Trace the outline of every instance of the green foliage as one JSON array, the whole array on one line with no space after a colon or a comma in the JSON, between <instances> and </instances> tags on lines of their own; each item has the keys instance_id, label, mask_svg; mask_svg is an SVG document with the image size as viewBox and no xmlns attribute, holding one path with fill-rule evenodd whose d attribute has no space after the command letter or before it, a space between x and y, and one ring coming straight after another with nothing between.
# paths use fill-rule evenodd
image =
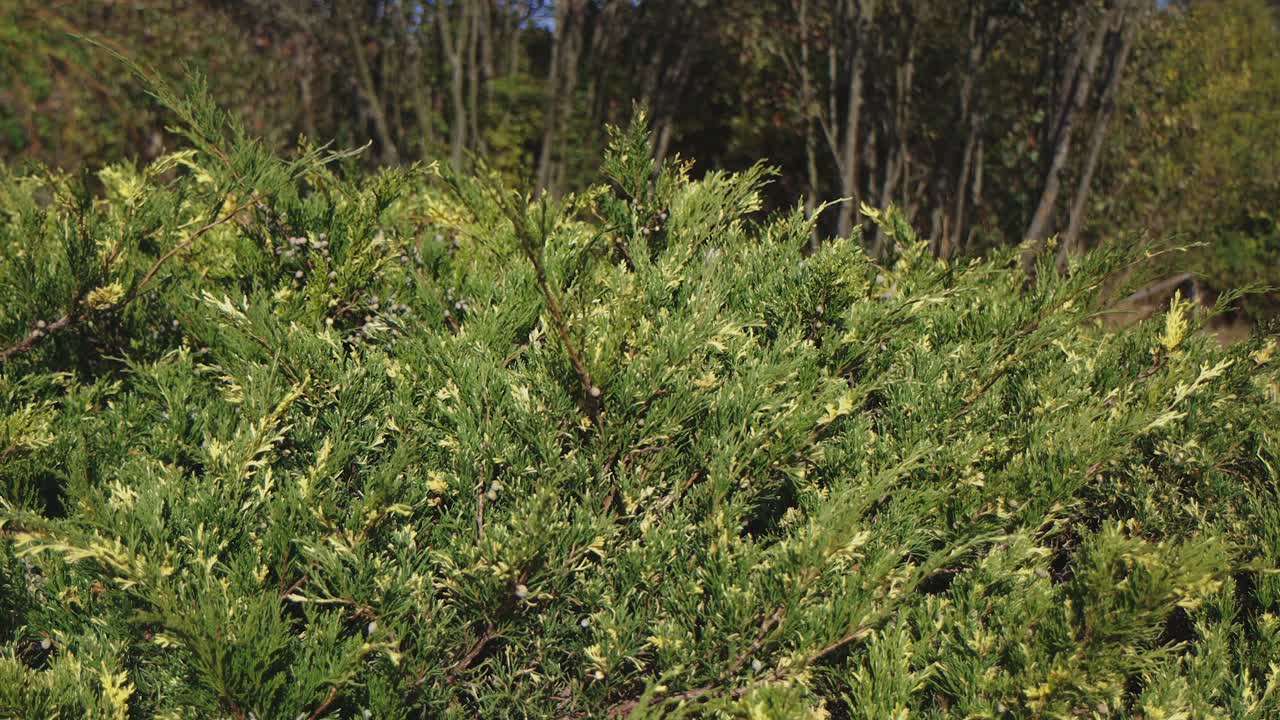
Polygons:
<instances>
[{"instance_id":1,"label":"green foliage","mask_svg":"<svg viewBox=\"0 0 1280 720\"><path fill-rule=\"evenodd\" d=\"M292 110L281 111L282 90L296 84L278 74L255 53L250 39L233 24L231 15L222 4L191 2L178 5L142 0L103 3L96 0L69 0L53 3L36 0L8 0L0 6L0 160L31 159L66 168L94 167L128 158L154 158L163 153L165 109L128 75L102 46L176 75L188 66L210 76L217 99L252 121L256 133L277 142L291 142L296 135L280 131ZM90 36L99 46L84 41Z\"/></svg>"},{"instance_id":2,"label":"green foliage","mask_svg":"<svg viewBox=\"0 0 1280 720\"><path fill-rule=\"evenodd\" d=\"M1012 250L987 261L940 262L892 209L876 216L897 248L891 267L871 262L853 237L807 253L811 227L800 210L757 221L766 168L693 180L685 163L651 166L641 121L615 135L602 184L554 202L513 192L488 177L442 176L430 166L347 177L319 150L276 159L196 97L163 91L194 147L142 168L115 165L100 172L101 194L61 174L8 174L0 182L0 493L0 714L44 718L635 717L1273 717L1280 709L1279 578L1280 363L1274 338L1222 349L1195 331L1205 318L1178 302L1166 316L1114 334L1099 327L1101 284L1145 261L1142 248L1093 253L1025 288Z\"/></svg>"},{"instance_id":3,"label":"green foliage","mask_svg":"<svg viewBox=\"0 0 1280 720\"><path fill-rule=\"evenodd\" d=\"M1275 220L1280 189L1280 158L1274 150L1280 143L1280 43L1276 43L1280 17L1274 4L1263 0L1225 0L1221 2L1191 3L1181 10L1162 13L1140 49L1139 73L1133 77L1114 143L1108 148L1108 169L1096 220L1102 233L1145 230L1157 236L1177 235L1203 244L1190 262L1218 289L1254 284L1280 288L1280 235ZM1272 317L1280 307L1280 298L1273 294L1250 298L1245 307L1258 318Z\"/></svg>"},{"instance_id":4,"label":"green foliage","mask_svg":"<svg viewBox=\"0 0 1280 720\"><path fill-rule=\"evenodd\" d=\"M0 7L0 163L37 161L68 170L126 160L147 164L167 153L163 105L142 90L104 47L174 76L190 64L208 78L211 94L274 150L290 148L302 137L372 147L355 163L366 168L445 158L461 168L488 167L509 185L551 192L585 191L597 178L607 123L620 123L635 98L650 108L655 157L696 156L705 169L744 170L764 157L777 167L777 180L760 189L764 208L773 212L804 196L812 205L851 196L854 203L823 205L816 236L846 235L854 223L877 258L886 237L857 207L896 205L941 256L978 255L1023 239L1042 201L1052 210L1045 233L1063 232L1067 249L1126 241L1144 233L1200 247L1167 266L1167 275L1191 270L1214 292L1250 286L1280 286L1274 230L1280 171L1274 148L1280 145L1280 29L1272 0L1177 1L1160 11L1152 0L1005 2L829 0L561 0L403 2L397 0L115 0L9 0ZM1106 26L1104 49L1078 112L1065 113L1081 53ZM1242 306L1255 322L1280 312L1276 294L1250 296ZM1046 193L1051 160L1066 138L1060 192ZM1114 69L1123 80L1114 96L1105 90ZM1056 127L1068 114L1075 118L1071 134Z\"/></svg>"}]
</instances>

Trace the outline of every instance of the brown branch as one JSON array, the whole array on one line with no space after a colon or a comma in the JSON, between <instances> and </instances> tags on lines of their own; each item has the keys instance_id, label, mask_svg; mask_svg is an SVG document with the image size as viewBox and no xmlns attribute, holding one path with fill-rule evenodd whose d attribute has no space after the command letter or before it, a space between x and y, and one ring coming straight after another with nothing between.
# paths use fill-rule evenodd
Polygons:
<instances>
[{"instance_id":1,"label":"brown branch","mask_svg":"<svg viewBox=\"0 0 1280 720\"><path fill-rule=\"evenodd\" d=\"M528 581L529 571L526 569L520 573L511 587L511 591L493 619L488 621L481 635L466 653L447 670L445 676L446 682L451 685L456 683L459 675L468 669L485 648L494 640L502 636L497 631L497 623L512 615L517 605L516 588ZM411 686L415 689L421 686L427 678L429 667L424 667L418 674Z\"/></svg>"},{"instance_id":2,"label":"brown branch","mask_svg":"<svg viewBox=\"0 0 1280 720\"><path fill-rule=\"evenodd\" d=\"M1167 358L1163 353L1154 362L1151 366L1144 370L1137 376L1136 381L1139 382L1144 381L1158 372L1166 364Z\"/></svg>"},{"instance_id":3,"label":"brown branch","mask_svg":"<svg viewBox=\"0 0 1280 720\"><path fill-rule=\"evenodd\" d=\"M1184 272L1154 283L1138 291L1115 303L1116 312L1124 312L1121 307L1132 307L1137 309L1129 311L1134 313L1143 312L1143 306L1162 303L1175 291L1184 285L1195 281L1194 273Z\"/></svg>"},{"instance_id":4,"label":"brown branch","mask_svg":"<svg viewBox=\"0 0 1280 720\"><path fill-rule=\"evenodd\" d=\"M863 639L869 635L871 631L870 626L862 626L857 630L848 634L823 648L810 657L805 665L811 665L850 645Z\"/></svg>"},{"instance_id":5,"label":"brown branch","mask_svg":"<svg viewBox=\"0 0 1280 720\"><path fill-rule=\"evenodd\" d=\"M298 590L301 586L307 582L308 576L304 574L295 582L287 588L283 589L279 595L283 598L289 596Z\"/></svg>"},{"instance_id":6,"label":"brown branch","mask_svg":"<svg viewBox=\"0 0 1280 720\"><path fill-rule=\"evenodd\" d=\"M1059 301L1052 304L1016 332L1007 345L1010 349L1004 361L993 371L979 388L966 399L961 409L953 419L960 419L969 413L980 399L1004 376L1013 368L1015 363L1024 359L1025 355L1036 352L1050 344L1052 339L1045 339L1021 354L1015 352L1017 342L1035 332L1045 320L1061 309L1102 284L1108 277L1103 277L1092 283L1088 283Z\"/></svg>"},{"instance_id":7,"label":"brown branch","mask_svg":"<svg viewBox=\"0 0 1280 720\"><path fill-rule=\"evenodd\" d=\"M529 343L526 342L521 344L502 361L501 365L505 370L528 349Z\"/></svg>"},{"instance_id":8,"label":"brown branch","mask_svg":"<svg viewBox=\"0 0 1280 720\"><path fill-rule=\"evenodd\" d=\"M530 248L526 248L526 255L534 265L538 284L544 296L555 323L556 328L582 384L586 398L587 409L593 420L599 418L601 390L595 385L585 364L574 344L568 331L568 327L557 297L550 289L542 262Z\"/></svg>"},{"instance_id":9,"label":"brown branch","mask_svg":"<svg viewBox=\"0 0 1280 720\"><path fill-rule=\"evenodd\" d=\"M776 624L782 622L785 606L779 608L762 626L760 634L754 644L723 673L718 677L717 682L665 696L657 701L662 703L695 701L708 696L720 696L737 700L757 686L751 683L730 689L722 687L737 669L766 641L768 635ZM776 669L765 676L768 681L778 681L803 671L845 648L865 640L877 626L886 621L893 614L887 606L861 624L857 628L811 654L798 665L783 670ZM614 718L627 715L640 706L644 700L640 698L632 698L613 705L607 712L607 717ZM923 580L946 562L935 562L930 570L919 573L915 579L903 586L901 594L905 596L915 592ZM961 544L952 548L946 555L946 559L953 559L964 549L973 545L976 541ZM576 720L585 714L580 713L561 717L560 720ZM808 576L811 580L817 577L816 573Z\"/></svg>"},{"instance_id":10,"label":"brown branch","mask_svg":"<svg viewBox=\"0 0 1280 720\"><path fill-rule=\"evenodd\" d=\"M308 720L317 720L333 703L336 699L338 694L338 690L336 686L331 686L327 695L320 705L315 708L312 713L308 716Z\"/></svg>"},{"instance_id":11,"label":"brown branch","mask_svg":"<svg viewBox=\"0 0 1280 720\"><path fill-rule=\"evenodd\" d=\"M45 327L32 330L19 342L9 347L0 350L0 363L5 362L12 356L26 351L36 344L41 339L66 328L79 320L81 315L78 311L65 314Z\"/></svg>"},{"instance_id":12,"label":"brown branch","mask_svg":"<svg viewBox=\"0 0 1280 720\"><path fill-rule=\"evenodd\" d=\"M703 473L703 469L699 468L691 473L681 485L670 493L662 498L655 507L657 511L664 511L669 507L695 483L698 481Z\"/></svg>"},{"instance_id":13,"label":"brown branch","mask_svg":"<svg viewBox=\"0 0 1280 720\"><path fill-rule=\"evenodd\" d=\"M481 635L464 656L455 663L446 673L446 682L452 685L456 682L458 675L466 670L479 655L494 637L495 623L490 621Z\"/></svg>"},{"instance_id":14,"label":"brown branch","mask_svg":"<svg viewBox=\"0 0 1280 720\"><path fill-rule=\"evenodd\" d=\"M661 702L687 702L694 701L715 693L716 687L708 685L677 693L664 698ZM638 699L629 700L614 706L608 711L608 717L624 717L640 706L642 700ZM748 685L731 689L721 694L731 699L739 699L752 689L752 686ZM775 681L781 679L782 675L776 672L770 675L770 679ZM573 717L583 717L579 715Z\"/></svg>"}]
</instances>

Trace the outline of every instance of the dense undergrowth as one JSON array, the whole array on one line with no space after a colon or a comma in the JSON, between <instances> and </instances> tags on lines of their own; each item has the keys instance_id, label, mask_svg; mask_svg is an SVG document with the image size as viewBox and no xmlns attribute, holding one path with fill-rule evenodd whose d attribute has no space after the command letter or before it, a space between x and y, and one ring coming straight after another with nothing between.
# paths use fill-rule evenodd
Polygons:
<instances>
[{"instance_id":1,"label":"dense undergrowth","mask_svg":"<svg viewBox=\"0 0 1280 720\"><path fill-rule=\"evenodd\" d=\"M1271 572L1280 557L1280 374L1274 338L1221 348L1195 331L1203 313L1177 301L1167 314L1119 333L1100 329L1107 280L1145 262L1142 247L1091 254L1060 277L1048 262L1028 285L1012 251L982 262L940 263L891 210L877 216L900 250L892 266L873 264L854 241L835 241L810 254L803 212L756 219L765 169L692 181L679 163L653 169L642 131L617 132L600 186L562 201L535 201L480 179L419 166L355 178L321 150L278 159L254 144L205 101L163 92L191 146L148 167L110 166L92 179L10 170L0 182L0 715L35 718L523 718L1276 717L1280 710L1280 582Z\"/></svg>"}]
</instances>

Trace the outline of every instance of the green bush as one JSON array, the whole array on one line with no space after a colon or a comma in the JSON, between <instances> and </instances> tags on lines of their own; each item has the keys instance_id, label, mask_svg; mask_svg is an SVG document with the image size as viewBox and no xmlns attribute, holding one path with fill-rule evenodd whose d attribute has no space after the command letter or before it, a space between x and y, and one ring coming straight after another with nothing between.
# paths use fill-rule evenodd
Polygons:
<instances>
[{"instance_id":1,"label":"green bush","mask_svg":"<svg viewBox=\"0 0 1280 720\"><path fill-rule=\"evenodd\" d=\"M803 211L755 220L767 168L691 180L684 164L651 168L641 122L615 135L599 187L559 201L530 199L491 180L417 167L351 178L321 149L274 158L205 101L161 91L192 147L147 167L111 166L94 178L7 172L0 184L0 715L36 718L535 718L1276 717L1280 654L1279 360L1273 338L1222 349L1195 331L1204 318L1187 304L1121 333L1101 330L1102 284L1142 262L1144 249L1090 254L1060 278L1047 265L1027 287L1011 250L988 261L938 262L893 211L875 215L899 248L894 266L878 267L850 240L810 253Z\"/></svg>"}]
</instances>

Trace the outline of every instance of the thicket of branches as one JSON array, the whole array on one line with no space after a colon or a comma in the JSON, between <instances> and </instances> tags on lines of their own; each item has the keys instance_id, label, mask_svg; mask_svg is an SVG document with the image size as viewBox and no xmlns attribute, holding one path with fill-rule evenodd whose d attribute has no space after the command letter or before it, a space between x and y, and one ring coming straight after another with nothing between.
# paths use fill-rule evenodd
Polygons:
<instances>
[{"instance_id":1,"label":"thicket of branches","mask_svg":"<svg viewBox=\"0 0 1280 720\"><path fill-rule=\"evenodd\" d=\"M941 256L971 255L992 247L1062 233L1064 252L1143 230L1229 233L1275 211L1274 100L1280 67L1273 1L1180 2L1158 12L1154 0L982 0L960 4L935 0L563 0L323 0L120 0L14 0L0 12L0 156L38 158L71 167L80 159L153 158L163 151L161 116L137 89L119 81L109 59L63 33L86 34L174 73L193 60L213 79L216 97L242 114L257 133L287 147L301 134L354 146L374 143L363 159L377 165L440 158L461 169L477 155L513 183L559 194L591 184L605 143L603 126L626 122L633 99L648 105L657 163L677 152L715 168L741 171L764 156L781 169L780 181L765 197L772 209L805 195L810 212L834 197L855 198L822 214L819 235L847 237L857 224L873 249L885 239L858 210L860 202L899 207ZM1275 237L1269 226L1244 232L1254 238ZM1253 119L1245 133L1236 114L1241 107ZM1201 197L1206 186L1222 193L1222 202Z\"/></svg>"},{"instance_id":2,"label":"thicket of branches","mask_svg":"<svg viewBox=\"0 0 1280 720\"><path fill-rule=\"evenodd\" d=\"M780 717L1274 717L1280 710L1280 583L1274 573L1280 554L1280 362L1273 337L1222 349L1196 332L1205 312L1178 301L1161 317L1116 334L1099 328L1114 277L1140 277L1150 253L1134 244L1077 258L1063 276L1050 249L1029 286L1014 248L972 263L937 260L899 212L861 208L886 237L887 261L872 261L855 237L808 250L812 223L802 206L758 220L767 167L692 179L685 163L654 164L643 117L613 137L599 180L583 192L533 200L494 177L420 165L352 175L322 148L275 156L201 95L160 90L189 146L143 167L112 165L98 172L99 194L80 175L6 173L0 190L0 714L37 718Z\"/></svg>"}]
</instances>

